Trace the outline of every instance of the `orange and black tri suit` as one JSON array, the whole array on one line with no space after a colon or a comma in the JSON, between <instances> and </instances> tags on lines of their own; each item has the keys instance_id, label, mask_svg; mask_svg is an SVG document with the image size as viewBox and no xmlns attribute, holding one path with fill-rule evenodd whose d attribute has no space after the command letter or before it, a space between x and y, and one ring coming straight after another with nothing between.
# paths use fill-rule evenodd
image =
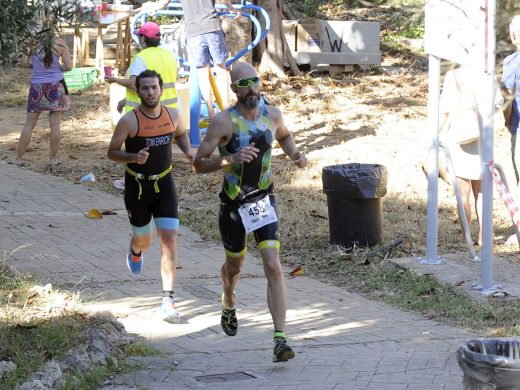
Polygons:
<instances>
[{"instance_id":1,"label":"orange and black tri suit","mask_svg":"<svg viewBox=\"0 0 520 390\"><path fill-rule=\"evenodd\" d=\"M156 118L147 117L138 107L132 111L136 116L138 127L136 135L125 140L125 148L127 152L136 153L148 146L149 155L146 164L128 163L126 168L125 181L125 204L131 224L135 234L146 234L149 230L149 225L153 216L156 227L160 229L171 229L178 230L179 225L178 214L178 203L176 189L172 174L172 143L175 132L175 126L167 108L161 105L161 114Z\"/></svg>"}]
</instances>

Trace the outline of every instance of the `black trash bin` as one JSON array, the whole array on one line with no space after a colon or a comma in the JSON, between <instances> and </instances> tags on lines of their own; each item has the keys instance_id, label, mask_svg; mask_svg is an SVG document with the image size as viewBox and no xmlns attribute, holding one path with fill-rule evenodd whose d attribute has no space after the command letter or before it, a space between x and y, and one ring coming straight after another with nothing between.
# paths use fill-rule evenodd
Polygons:
<instances>
[{"instance_id":1,"label":"black trash bin","mask_svg":"<svg viewBox=\"0 0 520 390\"><path fill-rule=\"evenodd\" d=\"M383 219L382 204L382 197L386 194L387 179L388 175L385 167L377 164L370 164L351 163L324 167L322 173L323 189L327 197L330 237L330 244L338 244L348 249L354 245L363 246L372 246L381 241L383 237L382 223Z\"/></svg>"},{"instance_id":2,"label":"black trash bin","mask_svg":"<svg viewBox=\"0 0 520 390\"><path fill-rule=\"evenodd\" d=\"M520 339L471 339L464 343L457 351L457 358L459 365L464 373L463 386L464 390L472 390L476 389L481 390L520 390Z\"/></svg>"}]
</instances>

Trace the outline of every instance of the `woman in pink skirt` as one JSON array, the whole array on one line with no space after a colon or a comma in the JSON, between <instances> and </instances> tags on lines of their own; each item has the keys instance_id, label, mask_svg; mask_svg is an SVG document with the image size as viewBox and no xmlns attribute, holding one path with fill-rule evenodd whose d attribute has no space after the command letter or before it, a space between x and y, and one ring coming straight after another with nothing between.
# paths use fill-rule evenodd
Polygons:
<instances>
[{"instance_id":1,"label":"woman in pink skirt","mask_svg":"<svg viewBox=\"0 0 520 390\"><path fill-rule=\"evenodd\" d=\"M33 68L29 93L26 120L18 142L16 156L14 163L21 166L26 164L23 157L31 140L32 134L41 113L49 110L49 122L51 131L50 138L50 156L45 168L53 167L60 164L57 155L60 144L60 124L62 111L70 109L70 102L62 71L72 70L72 59L66 43L60 38L43 39L43 37L26 63Z\"/></svg>"}]
</instances>

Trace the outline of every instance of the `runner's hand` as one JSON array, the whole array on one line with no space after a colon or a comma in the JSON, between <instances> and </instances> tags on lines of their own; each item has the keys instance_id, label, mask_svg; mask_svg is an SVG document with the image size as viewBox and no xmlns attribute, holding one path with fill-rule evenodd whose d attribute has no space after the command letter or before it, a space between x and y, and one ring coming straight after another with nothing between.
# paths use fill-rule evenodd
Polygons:
<instances>
[{"instance_id":1,"label":"runner's hand","mask_svg":"<svg viewBox=\"0 0 520 390\"><path fill-rule=\"evenodd\" d=\"M193 165L194 157L190 151L189 151L185 153L185 157L187 158L191 165Z\"/></svg>"},{"instance_id":2,"label":"runner's hand","mask_svg":"<svg viewBox=\"0 0 520 390\"><path fill-rule=\"evenodd\" d=\"M136 154L136 163L139 164L145 164L149 155L149 151L148 153L149 147L146 147L142 149Z\"/></svg>"},{"instance_id":3,"label":"runner's hand","mask_svg":"<svg viewBox=\"0 0 520 390\"><path fill-rule=\"evenodd\" d=\"M126 99L123 99L119 101L117 105L117 110L119 113L123 113L124 108L126 104Z\"/></svg>"},{"instance_id":4,"label":"runner's hand","mask_svg":"<svg viewBox=\"0 0 520 390\"><path fill-rule=\"evenodd\" d=\"M302 168L306 166L308 162L308 161L304 153L300 151L296 151L291 157L297 167Z\"/></svg>"},{"instance_id":5,"label":"runner's hand","mask_svg":"<svg viewBox=\"0 0 520 390\"><path fill-rule=\"evenodd\" d=\"M248 163L252 161L258 156L259 150L258 148L254 147L254 143L251 143L251 144L243 148L237 152L231 155L230 162L231 163Z\"/></svg>"}]
</instances>

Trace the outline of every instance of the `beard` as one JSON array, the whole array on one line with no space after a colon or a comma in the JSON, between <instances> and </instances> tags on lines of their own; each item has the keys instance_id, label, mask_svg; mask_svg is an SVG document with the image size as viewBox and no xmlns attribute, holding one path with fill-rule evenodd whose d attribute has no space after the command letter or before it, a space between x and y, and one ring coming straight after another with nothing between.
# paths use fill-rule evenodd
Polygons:
<instances>
[{"instance_id":1,"label":"beard","mask_svg":"<svg viewBox=\"0 0 520 390\"><path fill-rule=\"evenodd\" d=\"M248 109L254 109L258 107L260 98L260 93L252 91L252 92L247 93L249 94L243 96L237 97L237 100Z\"/></svg>"},{"instance_id":2,"label":"beard","mask_svg":"<svg viewBox=\"0 0 520 390\"><path fill-rule=\"evenodd\" d=\"M142 105L148 108L153 108L157 107L160 101L160 99L159 98L155 99L152 99L140 98L141 102Z\"/></svg>"}]
</instances>

